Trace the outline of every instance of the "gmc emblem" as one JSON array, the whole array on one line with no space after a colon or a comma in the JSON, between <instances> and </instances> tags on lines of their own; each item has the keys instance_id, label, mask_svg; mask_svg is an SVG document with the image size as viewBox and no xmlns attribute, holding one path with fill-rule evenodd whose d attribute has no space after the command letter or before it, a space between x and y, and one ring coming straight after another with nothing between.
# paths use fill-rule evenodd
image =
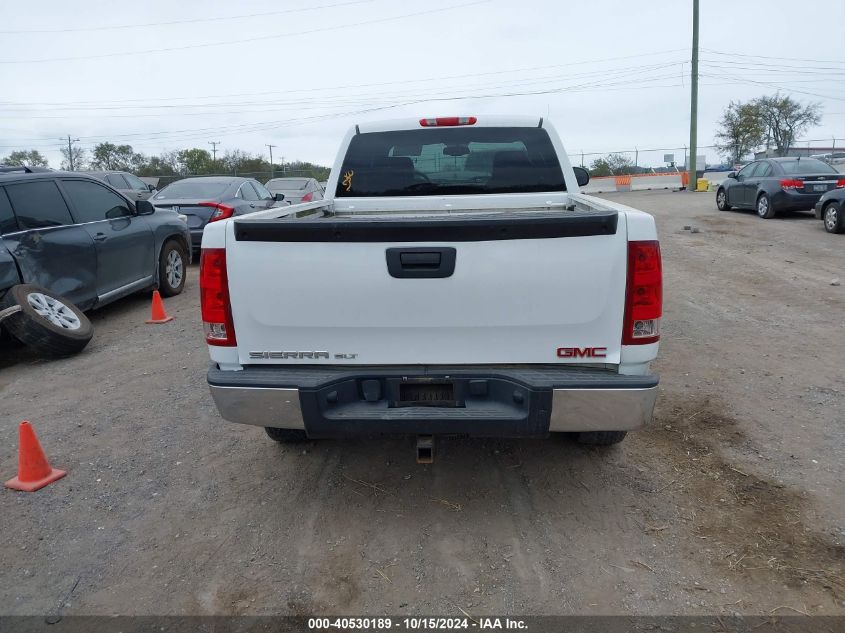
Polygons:
<instances>
[{"instance_id":1,"label":"gmc emblem","mask_svg":"<svg viewBox=\"0 0 845 633\"><path fill-rule=\"evenodd\" d=\"M560 358L605 358L607 349L606 347L587 347L583 348L573 347L562 347L557 349L557 356Z\"/></svg>"}]
</instances>

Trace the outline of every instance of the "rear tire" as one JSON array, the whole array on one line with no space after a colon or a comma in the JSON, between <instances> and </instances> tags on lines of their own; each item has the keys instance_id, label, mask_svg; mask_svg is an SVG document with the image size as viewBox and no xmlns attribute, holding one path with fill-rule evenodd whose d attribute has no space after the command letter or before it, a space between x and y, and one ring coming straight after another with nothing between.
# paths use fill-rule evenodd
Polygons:
<instances>
[{"instance_id":1,"label":"rear tire","mask_svg":"<svg viewBox=\"0 0 845 633\"><path fill-rule=\"evenodd\" d=\"M770 219L775 217L776 213L767 194L762 193L758 196L756 208L758 216L764 219Z\"/></svg>"},{"instance_id":2,"label":"rear tire","mask_svg":"<svg viewBox=\"0 0 845 633\"><path fill-rule=\"evenodd\" d=\"M717 208L722 211L729 211L732 207L728 204L726 190L720 187L717 192L716 200Z\"/></svg>"},{"instance_id":3,"label":"rear tire","mask_svg":"<svg viewBox=\"0 0 845 633\"><path fill-rule=\"evenodd\" d=\"M263 427L269 438L280 443L300 443L308 440L307 436L304 430L294 429L286 429L271 427Z\"/></svg>"},{"instance_id":4,"label":"rear tire","mask_svg":"<svg viewBox=\"0 0 845 633\"><path fill-rule=\"evenodd\" d=\"M0 310L18 305L22 309L2 320L2 327L20 341L39 355L51 357L62 357L78 353L86 346L93 336L93 326L84 314L67 299L42 287L26 284L21 284L11 288L0 302Z\"/></svg>"},{"instance_id":5,"label":"rear tire","mask_svg":"<svg viewBox=\"0 0 845 633\"><path fill-rule=\"evenodd\" d=\"M593 431L589 432L582 432L576 433L576 441L581 444L600 446L606 446L619 443L627 436L627 431Z\"/></svg>"},{"instance_id":6,"label":"rear tire","mask_svg":"<svg viewBox=\"0 0 845 633\"><path fill-rule=\"evenodd\" d=\"M822 216L824 227L827 232L836 234L845 231L845 227L843 224L843 215L842 210L839 204L835 202L831 202L823 210Z\"/></svg>"},{"instance_id":7,"label":"rear tire","mask_svg":"<svg viewBox=\"0 0 845 633\"><path fill-rule=\"evenodd\" d=\"M178 241L170 238L164 245L160 254L159 262L158 287L162 296L169 297L180 294L184 288L186 275L187 252L184 246Z\"/></svg>"}]
</instances>

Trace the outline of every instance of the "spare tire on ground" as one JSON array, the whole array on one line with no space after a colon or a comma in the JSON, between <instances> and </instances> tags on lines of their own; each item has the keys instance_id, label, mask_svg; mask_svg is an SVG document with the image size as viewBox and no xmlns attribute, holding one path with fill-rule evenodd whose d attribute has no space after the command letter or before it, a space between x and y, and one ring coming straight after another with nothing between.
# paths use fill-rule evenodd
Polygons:
<instances>
[{"instance_id":1,"label":"spare tire on ground","mask_svg":"<svg viewBox=\"0 0 845 633\"><path fill-rule=\"evenodd\" d=\"M64 297L42 287L28 284L21 284L11 288L0 301L0 311L20 305L20 310L13 312L0 321L0 326L31 349L40 355L55 357L68 356L79 352L86 346L93 336L93 326L81 310Z\"/></svg>"}]
</instances>

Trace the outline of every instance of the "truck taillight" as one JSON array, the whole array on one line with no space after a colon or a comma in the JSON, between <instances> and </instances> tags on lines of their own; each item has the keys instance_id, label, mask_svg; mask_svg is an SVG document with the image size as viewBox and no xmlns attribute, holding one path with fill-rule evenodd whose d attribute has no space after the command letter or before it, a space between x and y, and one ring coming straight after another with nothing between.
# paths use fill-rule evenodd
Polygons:
<instances>
[{"instance_id":1,"label":"truck taillight","mask_svg":"<svg viewBox=\"0 0 845 633\"><path fill-rule=\"evenodd\" d=\"M309 202L313 201L313 192L308 192L302 197L301 202L306 203L304 202Z\"/></svg>"},{"instance_id":2,"label":"truck taillight","mask_svg":"<svg viewBox=\"0 0 845 633\"><path fill-rule=\"evenodd\" d=\"M214 208L215 210L210 218L207 222L212 222L228 218L234 216L234 208L230 206L215 202L201 202L197 205Z\"/></svg>"},{"instance_id":3,"label":"truck taillight","mask_svg":"<svg viewBox=\"0 0 845 633\"><path fill-rule=\"evenodd\" d=\"M236 340L231 311L228 286L225 249L212 248L214 249L202 249L200 260L200 279L201 313L206 340L209 345L226 346L236 346Z\"/></svg>"},{"instance_id":4,"label":"truck taillight","mask_svg":"<svg viewBox=\"0 0 845 633\"><path fill-rule=\"evenodd\" d=\"M804 181L797 179L781 179L780 183L783 189L793 190L805 187L804 186Z\"/></svg>"},{"instance_id":5,"label":"truck taillight","mask_svg":"<svg viewBox=\"0 0 845 633\"><path fill-rule=\"evenodd\" d=\"M419 124L423 127L437 127L469 125L474 125L477 121L477 117L438 117L434 118L428 118L420 119Z\"/></svg>"},{"instance_id":6,"label":"truck taillight","mask_svg":"<svg viewBox=\"0 0 845 633\"><path fill-rule=\"evenodd\" d=\"M622 345L635 345L653 343L659 341L659 329L662 312L662 268L659 241L630 241L628 245L628 264L625 308L622 341Z\"/></svg>"}]
</instances>

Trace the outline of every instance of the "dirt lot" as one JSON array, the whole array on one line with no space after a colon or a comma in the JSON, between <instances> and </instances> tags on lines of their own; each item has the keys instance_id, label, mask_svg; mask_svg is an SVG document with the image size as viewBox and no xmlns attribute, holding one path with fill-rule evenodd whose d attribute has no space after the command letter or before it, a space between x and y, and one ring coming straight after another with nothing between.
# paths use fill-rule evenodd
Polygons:
<instances>
[{"instance_id":1,"label":"dirt lot","mask_svg":"<svg viewBox=\"0 0 845 633\"><path fill-rule=\"evenodd\" d=\"M3 349L0 364L0 471L6 479L16 471L17 422L31 419L55 466L69 468L68 477L35 494L0 491L0 613L11 614L380 614L596 614L600 613L677 614L845 614L845 334L845 287L830 282L845 275L845 237L826 234L819 222L799 214L764 222L749 212L718 213L712 195L661 191L606 195L656 214L663 247L666 304L660 361L661 391L654 423L611 450L583 448L559 437L546 441L442 440L434 466L416 465L411 438L312 443L289 448L272 443L260 429L220 421L203 382L207 359L199 324L195 266L186 293L166 302L176 320L164 326L147 326L148 297L133 297L93 314L96 336L83 355L63 361L38 361L20 348Z\"/></svg>"}]
</instances>

